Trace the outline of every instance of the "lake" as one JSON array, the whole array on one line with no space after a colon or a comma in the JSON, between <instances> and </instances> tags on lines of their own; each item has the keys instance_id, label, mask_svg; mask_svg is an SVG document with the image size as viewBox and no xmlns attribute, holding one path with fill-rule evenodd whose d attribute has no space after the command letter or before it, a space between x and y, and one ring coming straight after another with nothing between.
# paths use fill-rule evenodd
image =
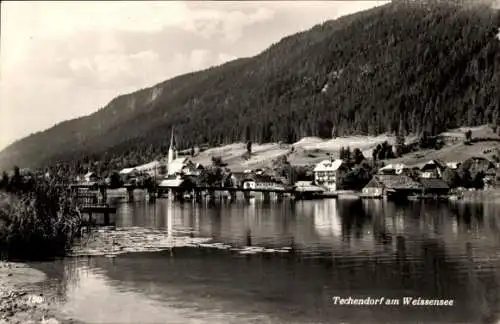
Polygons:
<instances>
[{"instance_id":1,"label":"lake","mask_svg":"<svg viewBox=\"0 0 500 324\"><path fill-rule=\"evenodd\" d=\"M407 202L396 203L379 200L328 200L270 203L255 201L250 202L220 203L214 205L183 203L162 199L152 203L118 204L115 226L131 237L138 228L162 230L166 237L180 236L206 239L209 244L176 247L160 251L119 254L115 257L95 256L72 257L57 261L32 264L49 276L42 284L45 294L54 296L63 313L72 318L87 323L496 323L500 318L500 207L494 204ZM336 298L382 298L392 300L392 305L340 305L333 302ZM453 306L429 306L403 305L403 297L452 300Z\"/></svg>"}]
</instances>

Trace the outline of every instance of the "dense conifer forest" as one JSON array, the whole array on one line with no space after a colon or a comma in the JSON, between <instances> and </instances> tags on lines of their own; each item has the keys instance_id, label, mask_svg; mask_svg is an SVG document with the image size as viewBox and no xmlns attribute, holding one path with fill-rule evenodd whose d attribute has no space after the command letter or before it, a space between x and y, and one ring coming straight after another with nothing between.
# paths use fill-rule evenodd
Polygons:
<instances>
[{"instance_id":1,"label":"dense conifer forest","mask_svg":"<svg viewBox=\"0 0 500 324\"><path fill-rule=\"evenodd\" d=\"M177 146L181 149L203 144L216 145L238 141L267 142L294 142L305 136L317 136L325 138L350 134L378 134L388 132L396 133L433 134L459 126L489 123L496 125L500 118L500 13L486 6L466 6L450 4L430 4L401 2L386 5L318 25L307 31L286 37L255 57L239 59L220 66L174 78L153 87L118 97L94 114L61 123L48 130L34 134L13 144L0 154L0 167L39 167L60 162L70 162L79 165L98 159L102 164L120 167L146 162L167 152L171 129L175 127Z\"/></svg>"}]
</instances>

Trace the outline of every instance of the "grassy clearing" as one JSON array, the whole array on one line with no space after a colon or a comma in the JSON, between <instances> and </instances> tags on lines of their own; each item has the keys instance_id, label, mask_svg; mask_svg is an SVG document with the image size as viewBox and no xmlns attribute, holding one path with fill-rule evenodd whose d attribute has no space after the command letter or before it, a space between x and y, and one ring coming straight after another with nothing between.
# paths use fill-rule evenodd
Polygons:
<instances>
[{"instance_id":1,"label":"grassy clearing","mask_svg":"<svg viewBox=\"0 0 500 324\"><path fill-rule=\"evenodd\" d=\"M257 144L252 144L252 155L250 159L243 159L242 157L246 151L246 145L241 142L209 149L196 156L194 160L205 165L210 164L212 156L221 156L223 161L228 164L229 168L234 171L242 171L246 169L263 168L271 166L274 160L281 156L286 155L289 162L293 165L309 165L318 163L327 158L329 153L337 158L342 147L359 148L367 158L371 158L373 148L386 141L393 146L396 137L388 135L381 135L377 136L357 136L341 137L326 140L314 137L306 137L293 144L281 144L277 143ZM407 154L400 158L386 161L386 163L402 163L413 165L425 162L431 159L441 159L447 162L462 161L474 156L480 156L491 158L496 148L500 148L500 141L487 141L474 143L470 145L464 144L466 130L472 130L472 138L500 138L486 125L474 127L464 127L447 131L441 134L446 145L441 150L423 150ZM419 139L415 136L407 136L406 142L411 143ZM293 145L293 153L291 150Z\"/></svg>"}]
</instances>

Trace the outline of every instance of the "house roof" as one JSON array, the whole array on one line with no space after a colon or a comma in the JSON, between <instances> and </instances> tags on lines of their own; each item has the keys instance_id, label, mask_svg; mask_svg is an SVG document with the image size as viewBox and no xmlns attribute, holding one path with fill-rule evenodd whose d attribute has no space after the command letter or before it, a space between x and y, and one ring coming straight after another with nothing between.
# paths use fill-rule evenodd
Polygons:
<instances>
[{"instance_id":1,"label":"house roof","mask_svg":"<svg viewBox=\"0 0 500 324\"><path fill-rule=\"evenodd\" d=\"M389 164L379 169L379 171L384 170L393 170L404 169L408 169L410 168L406 165L404 164Z\"/></svg>"},{"instance_id":2,"label":"house roof","mask_svg":"<svg viewBox=\"0 0 500 324\"><path fill-rule=\"evenodd\" d=\"M336 159L335 161L328 160L324 160L316 165L316 166L313 171L316 172L335 171L336 171L341 167L344 162L340 159Z\"/></svg>"},{"instance_id":3,"label":"house roof","mask_svg":"<svg viewBox=\"0 0 500 324\"><path fill-rule=\"evenodd\" d=\"M295 190L295 191L302 192L324 192L324 189L318 186L314 185L309 181L297 181L294 186Z\"/></svg>"},{"instance_id":4,"label":"house roof","mask_svg":"<svg viewBox=\"0 0 500 324\"><path fill-rule=\"evenodd\" d=\"M424 189L449 189L449 187L447 183L441 179L429 178L421 178L419 181L421 185L422 185Z\"/></svg>"},{"instance_id":5,"label":"house roof","mask_svg":"<svg viewBox=\"0 0 500 324\"><path fill-rule=\"evenodd\" d=\"M87 177L94 176L97 174L94 172L89 172L87 173L86 173L84 177Z\"/></svg>"},{"instance_id":6,"label":"house roof","mask_svg":"<svg viewBox=\"0 0 500 324\"><path fill-rule=\"evenodd\" d=\"M446 166L449 168L453 169L457 169L461 164L461 162L450 162L446 163Z\"/></svg>"},{"instance_id":7,"label":"house roof","mask_svg":"<svg viewBox=\"0 0 500 324\"><path fill-rule=\"evenodd\" d=\"M122 169L120 172L119 170L119 174L128 174L133 172L134 170L135 172L135 168L126 168Z\"/></svg>"},{"instance_id":8,"label":"house roof","mask_svg":"<svg viewBox=\"0 0 500 324\"><path fill-rule=\"evenodd\" d=\"M373 179L384 186L388 189L420 189L422 188L421 184L415 181L409 177L405 175L375 175Z\"/></svg>"},{"instance_id":9,"label":"house roof","mask_svg":"<svg viewBox=\"0 0 500 324\"><path fill-rule=\"evenodd\" d=\"M175 159L170 163L168 165L168 172L171 173L177 173L181 172L186 163L187 163L188 159L187 157L183 157Z\"/></svg>"},{"instance_id":10,"label":"house roof","mask_svg":"<svg viewBox=\"0 0 500 324\"><path fill-rule=\"evenodd\" d=\"M178 187L182 184L184 180L183 179L179 179L175 178L177 179L166 179L161 181L158 185L160 187Z\"/></svg>"},{"instance_id":11,"label":"house roof","mask_svg":"<svg viewBox=\"0 0 500 324\"><path fill-rule=\"evenodd\" d=\"M420 169L423 170L429 168L438 167L436 168L445 169L447 164L442 161L437 159L433 159L420 165Z\"/></svg>"}]
</instances>

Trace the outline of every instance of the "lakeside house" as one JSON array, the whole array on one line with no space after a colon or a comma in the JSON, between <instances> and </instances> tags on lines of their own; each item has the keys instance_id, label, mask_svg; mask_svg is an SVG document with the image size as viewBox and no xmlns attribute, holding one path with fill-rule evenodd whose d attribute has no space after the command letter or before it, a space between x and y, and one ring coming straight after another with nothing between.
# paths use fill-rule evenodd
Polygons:
<instances>
[{"instance_id":1,"label":"lakeside house","mask_svg":"<svg viewBox=\"0 0 500 324\"><path fill-rule=\"evenodd\" d=\"M257 189L264 190L262 189L273 190L280 190L284 191L285 187L283 183L277 181L270 176L266 175L254 175L253 177L249 177L245 178L242 182L242 189Z\"/></svg>"},{"instance_id":2,"label":"lakeside house","mask_svg":"<svg viewBox=\"0 0 500 324\"><path fill-rule=\"evenodd\" d=\"M183 184L185 180L179 175L171 175L173 176L168 176L162 180L158 183L158 188L162 189L165 188L172 188L170 187L179 188Z\"/></svg>"},{"instance_id":3,"label":"lakeside house","mask_svg":"<svg viewBox=\"0 0 500 324\"><path fill-rule=\"evenodd\" d=\"M434 159L424 163L419 167L420 171L420 177L423 178L442 178L443 173L446 168L447 168L446 164L442 161L435 159Z\"/></svg>"},{"instance_id":4,"label":"lakeside house","mask_svg":"<svg viewBox=\"0 0 500 324\"><path fill-rule=\"evenodd\" d=\"M135 177L137 173L137 170L134 168L124 168L118 172L120 176L124 176Z\"/></svg>"},{"instance_id":5,"label":"lakeside house","mask_svg":"<svg viewBox=\"0 0 500 324\"><path fill-rule=\"evenodd\" d=\"M314 175L314 182L318 185L325 188L328 191L335 191L341 189L338 184L340 179L344 177L350 169L346 163L342 159L333 160L325 160L321 162L316 165L313 171Z\"/></svg>"},{"instance_id":6,"label":"lakeside house","mask_svg":"<svg viewBox=\"0 0 500 324\"><path fill-rule=\"evenodd\" d=\"M199 163L193 163L190 159L186 159L188 160L185 160L182 168L181 171L182 174L190 176L195 176L197 177L201 175L204 169L205 169L203 165Z\"/></svg>"},{"instance_id":7,"label":"lakeside house","mask_svg":"<svg viewBox=\"0 0 500 324\"><path fill-rule=\"evenodd\" d=\"M312 182L308 181L298 181L294 184L294 188L296 191L303 192L321 192L321 193L325 191L324 188L321 187L313 184Z\"/></svg>"},{"instance_id":8,"label":"lakeside house","mask_svg":"<svg viewBox=\"0 0 500 324\"><path fill-rule=\"evenodd\" d=\"M450 191L450 187L448 185L444 180L435 178L421 178L420 177L419 182L422 186L422 192L423 196L431 195L432 196L444 196L448 195Z\"/></svg>"},{"instance_id":9,"label":"lakeside house","mask_svg":"<svg viewBox=\"0 0 500 324\"><path fill-rule=\"evenodd\" d=\"M294 184L293 188L296 193L296 199L307 199L314 198L320 196L325 192L324 188L313 184L309 181L298 181Z\"/></svg>"},{"instance_id":10,"label":"lakeside house","mask_svg":"<svg viewBox=\"0 0 500 324\"><path fill-rule=\"evenodd\" d=\"M168 163L167 170L167 176L181 174L185 168L189 167L189 162L191 162L189 158L185 157L181 157L179 158L173 159L172 161Z\"/></svg>"},{"instance_id":11,"label":"lakeside house","mask_svg":"<svg viewBox=\"0 0 500 324\"><path fill-rule=\"evenodd\" d=\"M249 173L245 172L232 172L231 175L231 182L232 182L234 187L239 188L243 188L243 184L245 181L246 180L253 180L251 176L249 176Z\"/></svg>"},{"instance_id":12,"label":"lakeside house","mask_svg":"<svg viewBox=\"0 0 500 324\"><path fill-rule=\"evenodd\" d=\"M406 175L375 175L370 181L362 190L363 195L370 197L377 198L391 196L406 196L422 192L422 185Z\"/></svg>"}]
</instances>

